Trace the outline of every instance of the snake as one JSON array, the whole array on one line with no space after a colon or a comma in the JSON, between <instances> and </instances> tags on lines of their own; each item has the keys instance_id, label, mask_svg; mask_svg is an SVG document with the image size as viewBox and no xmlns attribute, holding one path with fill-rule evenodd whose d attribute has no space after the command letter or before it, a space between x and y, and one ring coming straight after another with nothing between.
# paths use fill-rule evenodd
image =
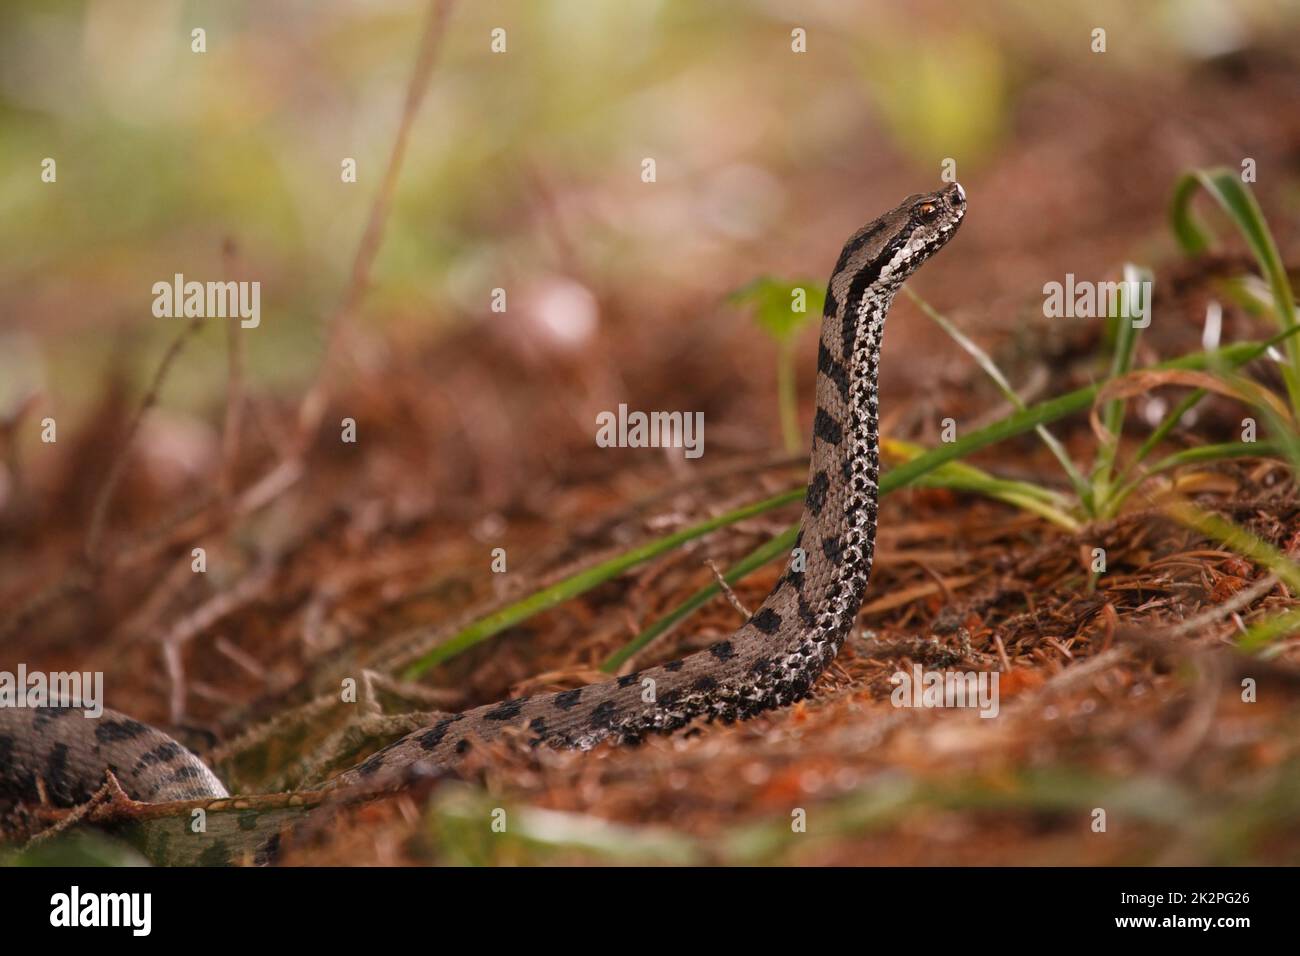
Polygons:
<instances>
[{"instance_id":1,"label":"snake","mask_svg":"<svg viewBox=\"0 0 1300 956\"><path fill-rule=\"evenodd\" d=\"M634 744L651 734L668 734L698 720L730 723L802 700L837 654L860 611L872 567L877 523L880 467L878 424L878 374L886 316L902 283L954 236L966 212L965 190L955 181L934 192L912 195L853 234L844 245L828 283L820 333L809 476L800 526L788 564L758 609L730 636L681 658L609 680L562 691L508 699L435 719L325 782L324 789L364 788L417 771L454 766L472 749L517 728L533 746L588 750L600 743ZM94 720L67 706L37 707L0 707L0 797L57 806L76 806L94 796L111 772L127 796L144 804L228 797L224 784L200 758L164 732L111 709Z\"/></svg>"}]
</instances>

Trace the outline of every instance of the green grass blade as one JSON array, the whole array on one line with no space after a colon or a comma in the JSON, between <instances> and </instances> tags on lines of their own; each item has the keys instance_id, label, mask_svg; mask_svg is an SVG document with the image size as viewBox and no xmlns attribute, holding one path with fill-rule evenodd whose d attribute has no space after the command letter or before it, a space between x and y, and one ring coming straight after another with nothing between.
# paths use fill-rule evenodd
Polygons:
<instances>
[{"instance_id":1,"label":"green grass blade","mask_svg":"<svg viewBox=\"0 0 1300 956\"><path fill-rule=\"evenodd\" d=\"M945 474L943 468L917 482L920 487L939 488L978 494L997 500L1034 514L1071 533L1079 530L1079 523L1061 508L1044 501L1038 492L1043 490L1026 483L1005 479L1000 479L990 475L974 476L955 474Z\"/></svg>"},{"instance_id":2,"label":"green grass blade","mask_svg":"<svg viewBox=\"0 0 1300 956\"><path fill-rule=\"evenodd\" d=\"M1153 279L1151 271L1127 264L1124 268L1120 299L1111 318L1114 322L1115 340L1111 365L1107 381L1116 379L1130 371L1140 329L1133 319L1140 315L1149 315L1150 302L1146 301L1144 290ZM1094 467L1091 500L1094 514L1108 514L1115 505L1109 500L1116 481L1115 464L1122 432L1127 402L1123 399L1114 399L1105 404L1100 417L1107 436L1099 442L1096 463Z\"/></svg>"},{"instance_id":3,"label":"green grass blade","mask_svg":"<svg viewBox=\"0 0 1300 956\"><path fill-rule=\"evenodd\" d=\"M1300 436L1297 432L1295 423L1282 417L1267 401L1252 402L1252 406L1261 414L1267 423L1269 432L1283 457L1288 460L1293 469L1300 473ZM1237 389L1244 396L1251 395L1250 389L1261 388L1254 380L1231 371L1219 371L1218 376L1230 387Z\"/></svg>"},{"instance_id":4,"label":"green grass blade","mask_svg":"<svg viewBox=\"0 0 1300 956\"><path fill-rule=\"evenodd\" d=\"M1164 508L1165 512L1176 521L1218 542L1224 547L1241 555L1273 572L1294 592L1300 591L1300 566L1271 544L1213 512L1206 511L1184 500Z\"/></svg>"},{"instance_id":5,"label":"green grass blade","mask_svg":"<svg viewBox=\"0 0 1300 956\"><path fill-rule=\"evenodd\" d=\"M1244 457L1266 457L1280 455L1284 450L1281 442L1258 441L1254 442L1234 442L1199 446L1179 451L1159 460L1147 469L1146 473L1125 483L1114 493L1113 498L1116 507L1125 500L1149 477L1188 464L1218 461Z\"/></svg>"},{"instance_id":6,"label":"green grass blade","mask_svg":"<svg viewBox=\"0 0 1300 956\"><path fill-rule=\"evenodd\" d=\"M1186 464L1219 461L1244 457L1271 457L1280 454L1283 448L1282 443L1271 441L1258 441L1254 442L1231 442L1199 446L1183 450L1165 457L1151 466L1151 473L1161 472Z\"/></svg>"},{"instance_id":7,"label":"green grass blade","mask_svg":"<svg viewBox=\"0 0 1300 956\"><path fill-rule=\"evenodd\" d=\"M1245 631L1237 640L1238 648L1248 652L1259 651L1281 638L1287 637L1300 631L1300 608L1293 608L1272 615L1248 625Z\"/></svg>"},{"instance_id":8,"label":"green grass blade","mask_svg":"<svg viewBox=\"0 0 1300 956\"><path fill-rule=\"evenodd\" d=\"M1012 414L979 430L965 435L952 442L945 443L893 468L882 477L880 488L882 494L908 484L947 462L959 459L988 446L1033 430L1037 425L1051 422L1090 407L1099 387L1093 385L1044 401Z\"/></svg>"},{"instance_id":9,"label":"green grass blade","mask_svg":"<svg viewBox=\"0 0 1300 956\"><path fill-rule=\"evenodd\" d=\"M432 649L404 670L403 678L412 679L485 639L503 631L540 612L555 606L618 576L635 566L669 551L689 541L721 528L799 500L804 496L804 489L799 487L756 503L742 507L668 535L652 540L536 592L470 624L447 641Z\"/></svg>"},{"instance_id":10,"label":"green grass blade","mask_svg":"<svg viewBox=\"0 0 1300 956\"><path fill-rule=\"evenodd\" d=\"M1174 190L1170 213L1172 228L1179 242L1187 253L1200 254L1213 247L1213 237L1193 214L1192 201L1198 189L1203 189L1219 204L1240 232L1255 257L1272 293L1274 311L1284 332L1296 326L1296 305L1287 274L1264 216L1253 194L1234 171L1220 168L1194 171L1181 177ZM1300 414L1300 340L1291 338L1286 347L1289 363L1282 368L1292 408Z\"/></svg>"},{"instance_id":11,"label":"green grass blade","mask_svg":"<svg viewBox=\"0 0 1300 956\"><path fill-rule=\"evenodd\" d=\"M1198 189L1202 188L1201 171L1184 173L1176 182L1170 205L1170 225L1180 246L1190 255L1199 255L1209 251L1214 245L1213 236L1194 213L1192 209L1192 201Z\"/></svg>"},{"instance_id":12,"label":"green grass blade","mask_svg":"<svg viewBox=\"0 0 1300 956\"><path fill-rule=\"evenodd\" d=\"M963 333L949 320L905 284L904 290L925 314L940 326L986 373L1006 399L1018 410L1023 411L1026 407L1022 399L990 356L972 340ZM1060 464L1081 500L1091 493L1087 482L1071 460L1064 447L1044 425L1039 425L1034 430Z\"/></svg>"},{"instance_id":13,"label":"green grass blade","mask_svg":"<svg viewBox=\"0 0 1300 956\"><path fill-rule=\"evenodd\" d=\"M1058 492L1028 482L1000 478L965 462L951 461L915 482L921 486L981 494L1031 512L1070 532L1078 531L1079 525L1067 512L1070 504ZM911 459L925 452L921 446L895 439L883 441L885 452Z\"/></svg>"},{"instance_id":14,"label":"green grass blade","mask_svg":"<svg viewBox=\"0 0 1300 956\"><path fill-rule=\"evenodd\" d=\"M1129 484L1128 480L1137 467L1162 443L1178 424L1184 415L1193 408L1209 394L1209 390L1202 388L1195 388L1169 412L1141 445L1124 470L1118 483L1125 485ZM1212 361L1207 364L1207 369L1230 383L1233 381L1232 368L1221 361ZM1265 407L1264 412L1274 426L1278 425L1276 417L1270 415L1271 409ZM1281 433L1288 434L1290 429L1283 426ZM1206 353L1213 357L1215 352Z\"/></svg>"},{"instance_id":15,"label":"green grass blade","mask_svg":"<svg viewBox=\"0 0 1300 956\"><path fill-rule=\"evenodd\" d=\"M777 391L780 420L785 450L792 454L797 453L804 445L798 421L797 377L795 367L795 356L791 341L783 341L778 345L777 366Z\"/></svg>"},{"instance_id":16,"label":"green grass blade","mask_svg":"<svg viewBox=\"0 0 1300 956\"><path fill-rule=\"evenodd\" d=\"M1203 510L1188 502L1180 502L1164 510L1174 519L1271 571L1294 593L1300 590L1300 566L1271 544L1216 514ZM1238 647L1246 651L1255 651L1276 640L1300 629L1300 608L1292 608L1252 624L1238 640Z\"/></svg>"},{"instance_id":17,"label":"green grass blade","mask_svg":"<svg viewBox=\"0 0 1300 956\"><path fill-rule=\"evenodd\" d=\"M657 620L604 661L600 669L608 673L614 673L628 660L655 639L666 632L686 617L705 604L722 590L714 583L697 591L667 614ZM751 552L726 572L723 576L729 585L733 585L770 562L792 551L798 532L798 525L794 525Z\"/></svg>"},{"instance_id":18,"label":"green grass blade","mask_svg":"<svg viewBox=\"0 0 1300 956\"><path fill-rule=\"evenodd\" d=\"M1195 389L1171 410L1138 449L1125 472L1125 477L1138 464L1145 460L1158 445L1162 443L1178 424L1184 415L1198 404L1209 393L1204 389Z\"/></svg>"},{"instance_id":19,"label":"green grass blade","mask_svg":"<svg viewBox=\"0 0 1300 956\"><path fill-rule=\"evenodd\" d=\"M1216 362L1211 374L1222 383L1223 393L1253 409L1264 417L1275 440L1267 443L1247 441L1189 449L1168 458L1156 470L1185 461L1224 457L1262 455L1261 446L1266 445L1270 452L1290 460L1292 467L1300 471L1300 441L1283 400L1250 378L1227 368ZM1117 490L1110 495L1108 514L1115 514L1124 499L1140 485L1146 476L1128 477L1138 470L1142 455L1137 455L1117 482ZM1199 401L1206 393L1217 390L1214 385L1196 388L1162 423L1161 427L1143 445L1144 450L1152 447L1173 420L1195 401Z\"/></svg>"}]
</instances>

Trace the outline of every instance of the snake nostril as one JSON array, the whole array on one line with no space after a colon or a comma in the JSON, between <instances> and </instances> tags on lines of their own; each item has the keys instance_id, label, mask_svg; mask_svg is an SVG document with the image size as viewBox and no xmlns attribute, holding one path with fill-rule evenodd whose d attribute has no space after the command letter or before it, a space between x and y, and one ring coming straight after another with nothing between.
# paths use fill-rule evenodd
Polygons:
<instances>
[{"instance_id":1,"label":"snake nostril","mask_svg":"<svg viewBox=\"0 0 1300 956\"><path fill-rule=\"evenodd\" d=\"M960 183L953 182L949 192L953 205L960 208L966 204L966 195L964 190Z\"/></svg>"}]
</instances>

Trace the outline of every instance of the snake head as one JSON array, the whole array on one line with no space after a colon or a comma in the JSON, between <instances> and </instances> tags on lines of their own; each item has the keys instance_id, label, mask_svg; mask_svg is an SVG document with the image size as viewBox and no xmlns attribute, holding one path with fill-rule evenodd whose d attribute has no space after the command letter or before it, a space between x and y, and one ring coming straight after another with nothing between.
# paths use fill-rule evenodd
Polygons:
<instances>
[{"instance_id":1,"label":"snake head","mask_svg":"<svg viewBox=\"0 0 1300 956\"><path fill-rule=\"evenodd\" d=\"M915 270L954 235L966 212L966 195L959 183L952 183L935 192L910 196L896 207L860 229L845 245L831 280L830 289L834 300L854 302L868 289L893 292Z\"/></svg>"},{"instance_id":2,"label":"snake head","mask_svg":"<svg viewBox=\"0 0 1300 956\"><path fill-rule=\"evenodd\" d=\"M894 263L892 274L904 279L952 237L963 220L966 209L966 194L960 184L955 182L936 192L911 196L891 213L898 223L893 241L882 252L886 265L890 262Z\"/></svg>"},{"instance_id":3,"label":"snake head","mask_svg":"<svg viewBox=\"0 0 1300 956\"><path fill-rule=\"evenodd\" d=\"M912 197L912 219L919 229L928 231L929 235L948 235L956 229L964 216L966 208L966 198L965 191L959 183L954 182L938 192Z\"/></svg>"}]
</instances>

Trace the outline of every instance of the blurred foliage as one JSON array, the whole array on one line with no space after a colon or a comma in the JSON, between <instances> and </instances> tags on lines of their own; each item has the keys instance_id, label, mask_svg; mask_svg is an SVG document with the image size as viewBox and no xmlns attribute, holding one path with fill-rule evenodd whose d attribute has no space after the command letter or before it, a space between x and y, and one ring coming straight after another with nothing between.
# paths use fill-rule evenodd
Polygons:
<instances>
[{"instance_id":1,"label":"blurred foliage","mask_svg":"<svg viewBox=\"0 0 1300 956\"><path fill-rule=\"evenodd\" d=\"M985 39L971 36L938 36L919 44L898 45L887 36L863 50L863 71L869 82L872 98L895 139L915 161L935 167L945 158L960 159L962 167L985 160L999 145L1006 126L1009 107L1006 68L1001 51Z\"/></svg>"},{"instance_id":2,"label":"blurred foliage","mask_svg":"<svg viewBox=\"0 0 1300 956\"><path fill-rule=\"evenodd\" d=\"M761 277L731 294L732 303L754 305L756 322L778 343L776 390L784 444L787 452L794 453L802 449L803 441L799 426L794 341L797 332L812 320L820 319L825 307L825 294L815 282L790 283L771 277Z\"/></svg>"},{"instance_id":3,"label":"blurred foliage","mask_svg":"<svg viewBox=\"0 0 1300 956\"><path fill-rule=\"evenodd\" d=\"M149 866L148 860L127 844L94 830L66 832L46 841L0 857L0 865L26 867L126 867Z\"/></svg>"},{"instance_id":4,"label":"blurred foliage","mask_svg":"<svg viewBox=\"0 0 1300 956\"><path fill-rule=\"evenodd\" d=\"M1113 63L1121 69L1149 70L1213 52L1235 37L1266 33L1297 16L1268 3L1101 3L1079 10L1016 0L985 4L696 3L688 0L628 3L458 2L405 163L361 321L429 327L486 312L490 287L575 267L644 301L656 287L706 285L751 242L781 234L816 212L804 206L830 178L851 184L900 159L928 173L946 156L958 159L963 176L999 156L1019 97L1053 64L1090 65L1086 34L1096 20L1114 24ZM176 326L149 314L151 283L179 272L204 279L221 274L223 241L236 242L239 275L262 280L264 323L249 340L248 369L254 384L297 388L316 363L320 323L336 302L389 153L426 5L422 0L200 3L195 0L9 0L0 7L0 294L0 332L18 330L38 341L47 389L76 405L97 396L104 366L125 361L127 373L141 379ZM222 394L224 333L207 328L165 401L201 408ZM649 191L637 175L644 156L658 160L659 180ZM508 29L508 54L490 53L490 30ZM791 55L791 28L807 29L808 54ZM342 158L357 159L359 183L340 182ZM58 160L58 184L40 183L40 162ZM190 31L207 30L207 53L190 52ZM562 234L581 259L566 258Z\"/></svg>"},{"instance_id":5,"label":"blurred foliage","mask_svg":"<svg viewBox=\"0 0 1300 956\"><path fill-rule=\"evenodd\" d=\"M788 341L812 319L819 319L825 307L825 294L819 283L812 281L794 282L764 275L732 293L729 298L735 304L753 306L755 318L760 327L778 342Z\"/></svg>"}]
</instances>

